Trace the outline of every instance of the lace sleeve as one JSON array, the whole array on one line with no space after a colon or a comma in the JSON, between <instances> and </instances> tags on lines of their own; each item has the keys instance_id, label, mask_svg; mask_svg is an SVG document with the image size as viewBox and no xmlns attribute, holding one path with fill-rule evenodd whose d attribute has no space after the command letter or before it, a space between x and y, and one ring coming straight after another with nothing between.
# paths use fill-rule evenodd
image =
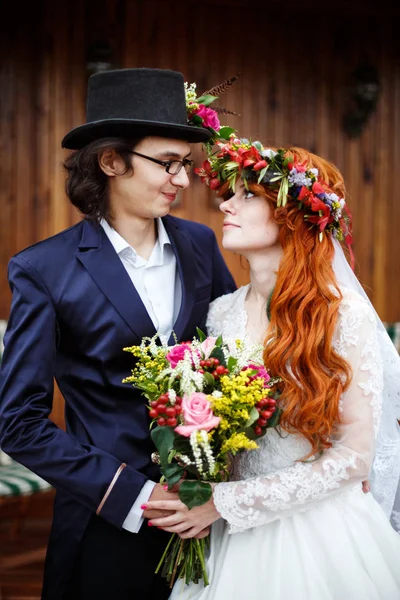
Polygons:
<instances>
[{"instance_id":1,"label":"lace sleeve","mask_svg":"<svg viewBox=\"0 0 400 600\"><path fill-rule=\"evenodd\" d=\"M209 308L206 324L207 333L211 336L216 336L220 334L222 329L222 325L226 306L226 298L222 296L211 302Z\"/></svg>"},{"instance_id":2,"label":"lace sleeve","mask_svg":"<svg viewBox=\"0 0 400 600\"><path fill-rule=\"evenodd\" d=\"M246 314L244 310L244 300L248 289L248 285L239 288L234 292L221 296L210 303L209 311L207 316L206 327L208 335L215 336L223 335L225 339L234 339L237 337L243 338L245 336Z\"/></svg>"},{"instance_id":3,"label":"lace sleeve","mask_svg":"<svg viewBox=\"0 0 400 600\"><path fill-rule=\"evenodd\" d=\"M350 363L353 373L351 385L341 399L341 423L332 439L333 445L319 458L312 462L299 462L269 474L240 481L217 484L214 493L214 499L217 509L230 526L229 531L233 533L281 519L300 511L308 510L321 500L339 493L360 482L368 477L372 463L376 433L379 421L382 390L382 365L377 338L375 320L368 305L359 299L341 306L336 338L334 344L337 351Z\"/></svg>"}]
</instances>

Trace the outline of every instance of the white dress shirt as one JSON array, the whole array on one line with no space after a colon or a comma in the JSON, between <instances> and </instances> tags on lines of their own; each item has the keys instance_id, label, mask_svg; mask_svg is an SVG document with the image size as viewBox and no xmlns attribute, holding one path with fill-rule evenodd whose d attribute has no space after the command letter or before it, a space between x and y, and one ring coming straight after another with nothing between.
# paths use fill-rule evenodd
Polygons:
<instances>
[{"instance_id":1,"label":"white dress shirt","mask_svg":"<svg viewBox=\"0 0 400 600\"><path fill-rule=\"evenodd\" d=\"M171 334L180 309L182 294L181 282L176 267L176 258L167 233L161 219L157 218L157 224L158 236L154 247L148 260L143 259L127 241L102 218L101 225L123 264L149 315L157 332L168 340ZM156 483L149 480L144 485L121 527L137 534L143 522L141 505L148 500Z\"/></svg>"}]
</instances>

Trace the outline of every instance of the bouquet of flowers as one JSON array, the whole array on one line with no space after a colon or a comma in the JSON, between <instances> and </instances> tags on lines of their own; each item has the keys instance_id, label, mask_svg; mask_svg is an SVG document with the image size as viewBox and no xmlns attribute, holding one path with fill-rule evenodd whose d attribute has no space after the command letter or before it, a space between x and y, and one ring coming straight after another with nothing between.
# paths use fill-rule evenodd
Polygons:
<instances>
[{"instance_id":1,"label":"bouquet of flowers","mask_svg":"<svg viewBox=\"0 0 400 600\"><path fill-rule=\"evenodd\" d=\"M278 423L281 411L276 404L280 394L278 383L282 380L270 376L261 361L261 347L247 345L238 340L233 344L226 344L221 337L207 337L198 329L198 337L189 342L176 343L172 348L160 342L156 337L143 339L141 345L123 349L137 358L131 375L123 380L142 390L148 402L152 438L157 450L151 458L160 465L163 478L170 489L180 481L179 496L189 509L206 503L212 495L211 482L228 481L232 459L237 453L258 448L256 439ZM176 578L183 578L186 583L203 581L205 586L209 584L205 564L205 552L210 539L183 539L173 533L157 568L172 586Z\"/></svg>"}]
</instances>

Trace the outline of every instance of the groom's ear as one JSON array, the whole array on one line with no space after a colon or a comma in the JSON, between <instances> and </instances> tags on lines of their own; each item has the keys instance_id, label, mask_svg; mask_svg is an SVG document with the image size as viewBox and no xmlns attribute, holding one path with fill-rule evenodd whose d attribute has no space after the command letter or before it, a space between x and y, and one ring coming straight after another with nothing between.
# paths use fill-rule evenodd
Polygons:
<instances>
[{"instance_id":1,"label":"groom's ear","mask_svg":"<svg viewBox=\"0 0 400 600\"><path fill-rule=\"evenodd\" d=\"M122 174L126 171L126 167L124 162L121 156L117 153L115 149L111 148L107 148L101 152L98 158L98 162L100 167L105 174L110 177L114 177Z\"/></svg>"}]
</instances>

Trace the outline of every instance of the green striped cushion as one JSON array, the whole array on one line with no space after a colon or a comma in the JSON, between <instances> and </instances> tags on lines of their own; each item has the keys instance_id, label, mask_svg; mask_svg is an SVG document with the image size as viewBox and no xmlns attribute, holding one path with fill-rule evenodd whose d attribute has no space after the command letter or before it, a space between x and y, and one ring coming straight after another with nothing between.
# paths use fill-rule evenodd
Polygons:
<instances>
[{"instance_id":1,"label":"green striped cushion","mask_svg":"<svg viewBox=\"0 0 400 600\"><path fill-rule=\"evenodd\" d=\"M0 466L0 497L9 496L29 495L39 491L51 489L51 485L47 482L20 464L13 461L12 464Z\"/></svg>"}]
</instances>

